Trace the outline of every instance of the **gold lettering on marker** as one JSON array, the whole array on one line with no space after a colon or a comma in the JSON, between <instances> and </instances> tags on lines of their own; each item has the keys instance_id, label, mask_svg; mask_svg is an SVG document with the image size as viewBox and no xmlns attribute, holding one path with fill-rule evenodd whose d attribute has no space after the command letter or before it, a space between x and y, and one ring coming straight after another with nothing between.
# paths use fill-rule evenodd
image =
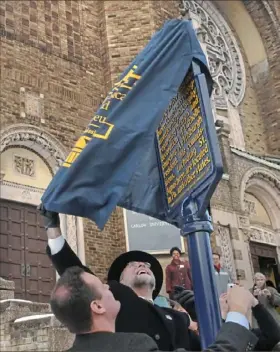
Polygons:
<instances>
[{"instance_id":1,"label":"gold lettering on marker","mask_svg":"<svg viewBox=\"0 0 280 352\"><path fill-rule=\"evenodd\" d=\"M191 75L188 75L181 86L177 95L171 101L165 112L162 120L156 134L157 136L164 182L169 206L176 204L186 192L191 191L209 171L211 168L211 158L203 122L199 98L194 79Z\"/></svg>"}]
</instances>

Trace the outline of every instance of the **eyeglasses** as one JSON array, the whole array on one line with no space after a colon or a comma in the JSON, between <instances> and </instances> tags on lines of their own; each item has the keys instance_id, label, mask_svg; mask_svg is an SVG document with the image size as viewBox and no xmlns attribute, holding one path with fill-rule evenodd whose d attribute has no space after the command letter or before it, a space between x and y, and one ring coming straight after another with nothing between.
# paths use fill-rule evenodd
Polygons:
<instances>
[{"instance_id":1,"label":"eyeglasses","mask_svg":"<svg viewBox=\"0 0 280 352\"><path fill-rule=\"evenodd\" d=\"M145 267L149 269L151 268L151 264L147 262L139 262L133 261L135 262L129 262L127 266L132 267L137 267L141 264L145 266Z\"/></svg>"}]
</instances>

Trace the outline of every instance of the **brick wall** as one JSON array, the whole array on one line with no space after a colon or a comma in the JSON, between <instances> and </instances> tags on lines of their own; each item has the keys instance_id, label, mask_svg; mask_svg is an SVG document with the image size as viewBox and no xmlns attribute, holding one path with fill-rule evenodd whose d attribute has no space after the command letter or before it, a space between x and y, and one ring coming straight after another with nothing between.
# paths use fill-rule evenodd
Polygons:
<instances>
[{"instance_id":1,"label":"brick wall","mask_svg":"<svg viewBox=\"0 0 280 352\"><path fill-rule=\"evenodd\" d=\"M89 121L91 116L97 108L110 85L110 71L108 72L106 34L103 3L99 1L0 1L0 21L1 49L0 53L1 67L1 90L0 94L1 112L1 127L18 123L33 124L49 132L56 137L67 149L71 148ZM117 255L125 249L125 243L123 225L120 225L121 218L113 215L102 235L90 221L85 221L85 238L87 261L89 265L98 267L98 271L103 277L108 266ZM24 105L28 94L28 103L33 107L41 93L40 108L43 112L42 116L26 112ZM94 254L95 247L102 256ZM25 88L25 92L21 92L21 88Z\"/></svg>"}]
</instances>

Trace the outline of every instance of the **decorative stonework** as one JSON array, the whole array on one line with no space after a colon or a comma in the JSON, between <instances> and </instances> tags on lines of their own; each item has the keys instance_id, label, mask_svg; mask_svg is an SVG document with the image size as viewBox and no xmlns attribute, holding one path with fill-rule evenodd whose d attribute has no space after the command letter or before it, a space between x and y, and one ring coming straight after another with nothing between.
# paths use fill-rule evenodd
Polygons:
<instances>
[{"instance_id":1,"label":"decorative stonework","mask_svg":"<svg viewBox=\"0 0 280 352\"><path fill-rule=\"evenodd\" d=\"M35 161L31 159L23 157L18 155L14 155L14 168L16 172L20 174L25 176L34 177L35 175Z\"/></svg>"},{"instance_id":2,"label":"decorative stonework","mask_svg":"<svg viewBox=\"0 0 280 352\"><path fill-rule=\"evenodd\" d=\"M244 229L249 229L250 225L250 222L248 217L242 216L238 216L238 224L239 228Z\"/></svg>"},{"instance_id":3,"label":"decorative stonework","mask_svg":"<svg viewBox=\"0 0 280 352\"><path fill-rule=\"evenodd\" d=\"M241 269L238 269L236 270L237 280L246 280L246 277L245 270Z\"/></svg>"},{"instance_id":4,"label":"decorative stonework","mask_svg":"<svg viewBox=\"0 0 280 352\"><path fill-rule=\"evenodd\" d=\"M219 238L221 247L221 251L223 260L223 263L225 267L229 272L231 276L232 280L236 280L236 273L233 254L230 235L230 230L228 226L223 226L219 224L218 223L217 231Z\"/></svg>"},{"instance_id":5,"label":"decorative stonework","mask_svg":"<svg viewBox=\"0 0 280 352\"><path fill-rule=\"evenodd\" d=\"M32 198L31 194L29 190L23 190L21 196L23 200L28 200L32 199Z\"/></svg>"},{"instance_id":6,"label":"decorative stonework","mask_svg":"<svg viewBox=\"0 0 280 352\"><path fill-rule=\"evenodd\" d=\"M1 170L0 173L0 184L4 179L5 175L4 171Z\"/></svg>"},{"instance_id":7,"label":"decorative stonework","mask_svg":"<svg viewBox=\"0 0 280 352\"><path fill-rule=\"evenodd\" d=\"M256 206L255 202L249 200L245 198L244 200L245 206L245 211L251 215L256 215Z\"/></svg>"},{"instance_id":8,"label":"decorative stonework","mask_svg":"<svg viewBox=\"0 0 280 352\"><path fill-rule=\"evenodd\" d=\"M230 230L230 235L231 239L235 240L239 240L240 239L239 236L238 229L234 227L231 227Z\"/></svg>"},{"instance_id":9,"label":"decorative stonework","mask_svg":"<svg viewBox=\"0 0 280 352\"><path fill-rule=\"evenodd\" d=\"M40 204L40 200L43 194L44 190L42 189L24 185L4 180L1 184L1 198L14 201L16 202L20 202L33 205L36 205Z\"/></svg>"},{"instance_id":10,"label":"decorative stonework","mask_svg":"<svg viewBox=\"0 0 280 352\"><path fill-rule=\"evenodd\" d=\"M242 235L243 233L243 238L244 242L249 243L250 239L250 231L249 227L248 229L243 229L245 228L241 229Z\"/></svg>"},{"instance_id":11,"label":"decorative stonework","mask_svg":"<svg viewBox=\"0 0 280 352\"><path fill-rule=\"evenodd\" d=\"M264 168L260 167L256 167L251 169L243 176L243 177L241 185L241 193L242 198L241 200L243 205L244 203L245 192L246 188L248 188L250 180L254 178L264 180L269 182L274 187L279 190L280 190L280 181L274 173Z\"/></svg>"},{"instance_id":12,"label":"decorative stonework","mask_svg":"<svg viewBox=\"0 0 280 352\"><path fill-rule=\"evenodd\" d=\"M235 260L243 260L242 251L238 249L234 249L233 252L233 256Z\"/></svg>"},{"instance_id":13,"label":"decorative stonework","mask_svg":"<svg viewBox=\"0 0 280 352\"><path fill-rule=\"evenodd\" d=\"M20 93L20 115L21 117L25 117L27 116L42 119L44 118L44 95L42 94L39 95L35 93L31 92L27 92L25 88L21 86Z\"/></svg>"},{"instance_id":14,"label":"decorative stonework","mask_svg":"<svg viewBox=\"0 0 280 352\"><path fill-rule=\"evenodd\" d=\"M8 147L26 147L31 150L40 155L41 155L50 168L53 174L54 174L65 159L66 152L64 148L58 140L57 140L47 132L33 125L17 124L9 127L2 131L1 138L1 153Z\"/></svg>"},{"instance_id":15,"label":"decorative stonework","mask_svg":"<svg viewBox=\"0 0 280 352\"><path fill-rule=\"evenodd\" d=\"M251 226L250 236L250 240L256 242L267 244L275 246L277 245L275 235L274 233L262 228L259 228Z\"/></svg>"},{"instance_id":16,"label":"decorative stonework","mask_svg":"<svg viewBox=\"0 0 280 352\"><path fill-rule=\"evenodd\" d=\"M252 194L259 199L262 204L267 211L272 224L272 228L279 229L280 227L280 220L279 216L280 210L280 179L271 171L262 167L256 167L248 170L244 175L241 182L240 193L240 199L242 210L248 215L250 214L246 210L246 202L245 204L246 191Z\"/></svg>"},{"instance_id":17,"label":"decorative stonework","mask_svg":"<svg viewBox=\"0 0 280 352\"><path fill-rule=\"evenodd\" d=\"M229 26L214 5L209 1L195 0L182 0L183 10L187 11L190 18L194 15L200 19L200 27L197 31L198 36L202 37L202 41L206 44L206 48L211 74L214 80L214 90L213 94L216 108L221 109L227 109L227 98L235 108L240 104L244 96L246 79L245 70L241 53L239 49L238 44Z\"/></svg>"}]
</instances>

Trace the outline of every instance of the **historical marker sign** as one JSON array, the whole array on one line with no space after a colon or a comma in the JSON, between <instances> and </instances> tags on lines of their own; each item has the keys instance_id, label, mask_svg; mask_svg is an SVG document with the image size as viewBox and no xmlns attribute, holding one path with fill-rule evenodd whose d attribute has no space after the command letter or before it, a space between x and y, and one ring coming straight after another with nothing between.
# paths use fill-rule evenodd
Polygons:
<instances>
[{"instance_id":1,"label":"historical marker sign","mask_svg":"<svg viewBox=\"0 0 280 352\"><path fill-rule=\"evenodd\" d=\"M222 175L222 162L217 139L206 80L204 74L201 74L199 66L193 63L192 68L183 81L177 94L170 103L157 130L157 139L159 160L167 209L171 217L173 212L178 211L183 201L194 198L198 206L198 212L201 214L205 212L213 192Z\"/></svg>"}]
</instances>

